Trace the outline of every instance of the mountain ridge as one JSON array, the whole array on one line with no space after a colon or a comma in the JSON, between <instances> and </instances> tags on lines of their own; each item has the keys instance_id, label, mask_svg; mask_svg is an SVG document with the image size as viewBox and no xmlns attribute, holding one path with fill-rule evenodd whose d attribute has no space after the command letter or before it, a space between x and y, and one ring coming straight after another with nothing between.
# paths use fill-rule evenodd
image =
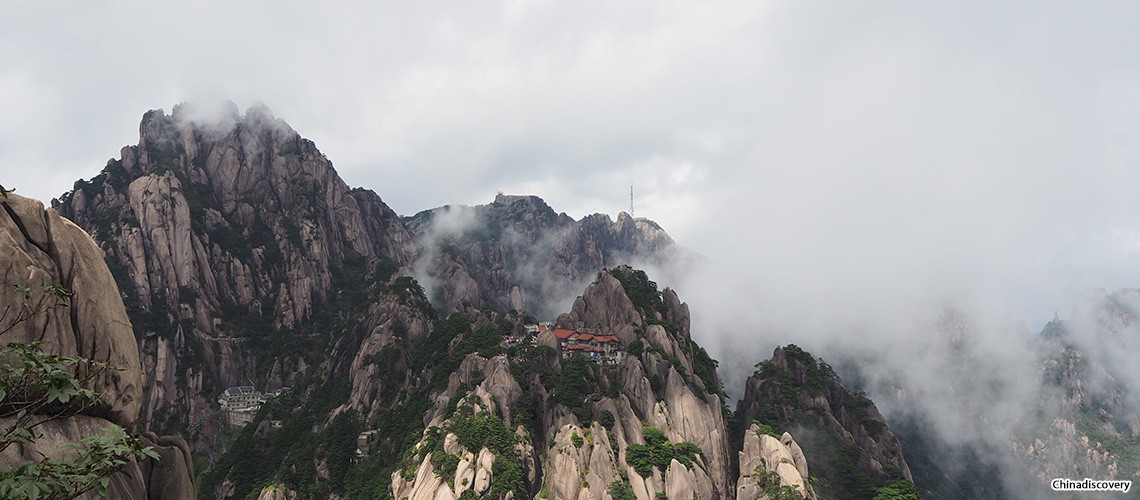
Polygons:
<instances>
[{"instance_id":1,"label":"mountain ridge","mask_svg":"<svg viewBox=\"0 0 1140 500\"><path fill-rule=\"evenodd\" d=\"M143 427L194 431L190 438L203 477L199 495L244 496L265 487L265 495L327 496L352 491L382 495L441 489L441 453L409 455L420 447L436 448L427 430L465 425L511 425L530 452L499 446L485 454L472 440L462 449L441 440L445 453L466 460L474 482L491 489L497 466L509 476L517 470L526 495L603 497L613 488L646 498L662 494L728 498L736 493L738 461L749 461L748 492L777 491L782 477L803 496L814 496L804 459L794 459L792 436L767 441L757 433L746 458L729 446L731 421L715 362L693 338L689 308L671 288L662 289L628 263L664 264L685 255L662 228L648 219L595 214L576 220L558 213L537 196L501 195L486 205L441 207L401 218L372 191L347 186L319 150L260 105L240 114L231 103L211 122L189 105L144 114L138 146L128 146L97 177L79 183L52 205L93 233L120 287L140 345L144 380ZM295 389L266 403L220 458L210 454L226 438L212 399L225 388L240 385ZM623 355L596 367L580 357L550 330L534 336L530 345L506 345L536 321L532 314L553 319L553 327L614 339ZM370 457L353 459L347 438L369 430ZM392 476L378 480L363 472L394 469ZM558 450L590 449L574 458ZM578 471L580 478L558 473L564 467ZM274 457L265 463L249 463L257 456Z\"/></svg>"}]
</instances>

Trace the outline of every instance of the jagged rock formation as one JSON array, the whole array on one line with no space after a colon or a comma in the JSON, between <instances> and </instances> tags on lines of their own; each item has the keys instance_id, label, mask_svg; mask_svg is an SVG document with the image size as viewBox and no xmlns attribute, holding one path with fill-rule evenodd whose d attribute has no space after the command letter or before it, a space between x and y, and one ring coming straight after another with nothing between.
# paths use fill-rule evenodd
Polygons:
<instances>
[{"instance_id":1,"label":"jagged rock formation","mask_svg":"<svg viewBox=\"0 0 1140 500\"><path fill-rule=\"evenodd\" d=\"M384 410L388 402L376 396L390 393L403 387L408 381L410 360L416 348L427 336L431 329L434 318L430 305L418 297L416 290L408 288L417 286L408 280L402 278L390 288L397 293L390 293L370 305L363 325L372 325L353 356L348 374L351 385L349 407L361 413L365 420L371 419Z\"/></svg>"},{"instance_id":2,"label":"jagged rock formation","mask_svg":"<svg viewBox=\"0 0 1140 500\"><path fill-rule=\"evenodd\" d=\"M617 366L594 365L582 357L558 358L557 341L546 333L535 344L489 358L474 353L468 354L433 399L436 403L426 416L427 426L416 450L435 450L458 458L442 466L435 464L429 452L417 453L392 476L392 495L422 498L463 494L464 463L477 463L475 449L446 451L450 429L456 428L451 402L462 399L475 406L459 419L464 422L486 410L485 419L501 423L529 447L527 453L515 453L512 460L521 472L526 494L560 498L604 498L611 487L626 489L639 498L716 498L729 497L733 484L721 395L714 363L690 337L688 308L671 289L659 292L645 274L625 266L600 272L569 312L557 320L560 325L616 334L629 346L629 355ZM474 338L461 335L451 342L450 355ZM474 320L473 329L502 323L494 317ZM500 331L512 331L512 326L502 325Z\"/></svg>"},{"instance_id":3,"label":"jagged rock formation","mask_svg":"<svg viewBox=\"0 0 1140 500\"><path fill-rule=\"evenodd\" d=\"M1014 453L1027 459L1037 478L1045 483L1053 478L1081 474L1100 478L1140 480L1140 447L1134 445L1140 436L1140 418L1128 387L1139 381L1129 367L1138 351L1135 339L1140 332L1140 289L1091 292L1078 300L1070 320L1055 319L1043 327L1037 352L1041 360L1041 394L1037 413L1043 417L1036 423L1042 432L1035 433L1031 439L1013 440Z\"/></svg>"},{"instance_id":4,"label":"jagged rock formation","mask_svg":"<svg viewBox=\"0 0 1140 500\"><path fill-rule=\"evenodd\" d=\"M138 146L123 147L120 159L109 161L102 174L87 182L81 181L58 201L57 209L90 231L108 256L136 325L144 362L143 425L174 429L209 413L213 397L224 388L264 380L266 390L292 383L293 374L307 370L314 360L291 352L261 357L246 347L250 337L272 335L274 331L303 331L330 298L330 291L352 276L387 275L411 263L417 249L397 216L371 191L348 188L311 141L305 140L261 105L250 108L243 117L232 104L209 121L196 120L193 106L177 106L170 116L156 110L143 115Z\"/></svg>"},{"instance_id":5,"label":"jagged rock formation","mask_svg":"<svg viewBox=\"0 0 1140 500\"><path fill-rule=\"evenodd\" d=\"M101 404L82 409L75 416L47 421L35 429L43 436L30 443L12 445L0 455L0 463L11 466L23 460L60 459L68 453L69 446L101 434L108 427L132 428L139 415L142 375L136 342L114 279L103 260L102 252L84 231L35 200L8 193L0 202L0 282L0 303L5 304L0 320L4 343L42 342L41 347L47 353L102 362L117 369L105 371L92 380L92 389L101 395ZM193 474L189 451L185 442L179 437L160 437L147 433L141 437L160 454L161 459L129 463L111 478L107 495L116 498L185 498L194 495ZM61 285L73 293L69 299L61 300L41 289L46 285Z\"/></svg>"},{"instance_id":6,"label":"jagged rock formation","mask_svg":"<svg viewBox=\"0 0 1140 500\"><path fill-rule=\"evenodd\" d=\"M765 498L768 492L774 493L784 487L791 489L802 498L816 498L809 483L810 476L807 461L800 447L786 431L779 439L762 431L758 425L754 423L745 431L742 449L739 453L739 464L740 474L737 481L736 496L738 500Z\"/></svg>"},{"instance_id":7,"label":"jagged rock formation","mask_svg":"<svg viewBox=\"0 0 1140 500\"><path fill-rule=\"evenodd\" d=\"M772 359L759 364L759 370L747 380L744 396L738 404L736 414L738 435L745 434L747 425L755 419L780 431L788 430L797 436L806 456L811 458L814 471L827 481L833 490L827 494L844 498L862 498L873 497L877 488L896 480L913 481L900 444L873 403L861 393L854 393L846 389L830 366L793 345L774 350Z\"/></svg>"},{"instance_id":8,"label":"jagged rock formation","mask_svg":"<svg viewBox=\"0 0 1140 500\"><path fill-rule=\"evenodd\" d=\"M621 392L614 402L615 415L623 424L623 428L638 429L638 415L663 432L672 442L685 441L695 443L702 451L703 461L719 495L728 495L730 463L727 448L727 432L722 410L721 388L712 360L691 338L688 306L681 302L674 291L667 288L658 295L654 285L643 273L627 267L620 267L600 274L575 303L571 313L559 319L559 323L587 329L613 332L635 353L640 340L642 353L627 357L621 368ZM641 441L634 435L628 437L637 442Z\"/></svg>"},{"instance_id":9,"label":"jagged rock formation","mask_svg":"<svg viewBox=\"0 0 1140 500\"><path fill-rule=\"evenodd\" d=\"M251 346L251 338L277 336L287 339L325 327L318 318L351 277L366 277L369 284L384 281L396 272L414 270L442 310L451 311L463 304L535 311L559 297L567 297L604 264L637 257L660 260L674 248L672 240L653 222L620 214L616 223L600 213L577 221L556 213L538 197L499 196L493 204L476 207L443 207L402 220L371 191L348 188L312 142L304 139L260 104L241 114L231 102L207 117L200 105L177 105L169 116L158 110L143 115L138 146L128 146L93 180L79 182L56 202L56 209L90 232L105 252L123 293L143 354L143 426L175 430L210 414L213 396L228 386L253 384L268 390L298 382L312 372L319 358Z\"/></svg>"},{"instance_id":10,"label":"jagged rock formation","mask_svg":"<svg viewBox=\"0 0 1140 500\"><path fill-rule=\"evenodd\" d=\"M264 488L258 496L258 500L295 500L297 497L297 493L285 487L278 485L271 485Z\"/></svg>"},{"instance_id":11,"label":"jagged rock formation","mask_svg":"<svg viewBox=\"0 0 1140 500\"><path fill-rule=\"evenodd\" d=\"M574 296L599 269L637 259L643 262L660 262L673 256L676 250L673 240L656 224L644 218L634 219L622 211L615 222L605 214L595 214L576 221L565 214L558 214L537 196L511 196L499 194L493 203L474 207L448 206L422 212L406 219L407 226L424 252L417 268L417 276L435 302L449 312L464 303L480 307L490 305L503 310L531 311L545 317L558 312L556 302Z\"/></svg>"},{"instance_id":12,"label":"jagged rock formation","mask_svg":"<svg viewBox=\"0 0 1140 500\"><path fill-rule=\"evenodd\" d=\"M644 273L625 266L597 270L632 260L659 263L677 256L675 244L656 223L620 214L615 221L600 213L575 221L533 196L500 196L487 206L439 208L400 220L372 191L347 188L317 148L259 105L240 114L232 104L208 120L191 105L146 113L137 146L128 146L95 179L78 183L54 205L90 232L106 254L141 350L140 426L181 431L189 422L205 422L193 441L198 451L208 452L219 425L209 419L217 393L231 385L254 385L265 391L291 384L296 393L270 402L202 476L202 497L245 497L259 493L266 498L405 495L415 497L490 495L602 498L618 490L643 498L724 498L733 496L738 478L716 363L691 338L689 309L670 288L660 292ZM570 306L557 325L615 335L629 352L619 364L602 366L560 355L559 341L548 332L531 342L506 346L504 337L520 336L533 313L548 319ZM492 432L498 442L479 442L466 431L471 424ZM867 464L889 463L876 455Z\"/></svg>"}]
</instances>

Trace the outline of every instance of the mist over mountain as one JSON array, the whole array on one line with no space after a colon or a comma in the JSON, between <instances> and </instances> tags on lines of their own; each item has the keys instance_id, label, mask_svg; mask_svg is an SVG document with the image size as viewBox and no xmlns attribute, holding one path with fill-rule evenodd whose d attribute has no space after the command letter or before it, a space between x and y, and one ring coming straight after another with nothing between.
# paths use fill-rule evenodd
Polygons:
<instances>
[{"instance_id":1,"label":"mist over mountain","mask_svg":"<svg viewBox=\"0 0 1140 500\"><path fill-rule=\"evenodd\" d=\"M374 191L346 186L324 154L262 105L240 112L232 103L184 105L143 115L138 145L125 147L99 174L52 202L54 209L88 231L105 254L133 324L142 363L141 429L184 433L195 455L202 497L266 494L432 496L436 493L600 498L615 483L642 499L666 492L725 497L792 485L802 496L853 498L912 482L925 497L998 496L1021 498L1048 495L1047 481L1055 477L1140 478L1135 366L1140 292L1123 290L1082 296L1069 316L1036 333L991 302L967 295L886 304L853 294L849 302L822 301L792 308L751 269L692 255L649 219L598 214L575 220L535 196L501 194L483 206L450 205L400 217ZM289 386L293 393L266 404L232 442L216 400L225 389L242 385L268 393ZM623 357L595 365L562 355L570 344L550 330L529 330L546 319L556 328L616 341ZM470 440L469 426L514 436L515 444ZM674 460L653 464L629 457L632 450L669 452ZM367 453L353 456L365 432ZM249 461L266 454L276 458L250 466Z\"/></svg>"}]
</instances>

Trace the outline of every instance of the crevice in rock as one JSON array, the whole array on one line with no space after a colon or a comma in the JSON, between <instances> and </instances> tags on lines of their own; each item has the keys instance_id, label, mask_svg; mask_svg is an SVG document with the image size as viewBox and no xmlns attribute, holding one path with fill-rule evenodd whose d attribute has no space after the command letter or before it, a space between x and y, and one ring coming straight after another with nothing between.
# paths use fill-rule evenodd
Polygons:
<instances>
[{"instance_id":1,"label":"crevice in rock","mask_svg":"<svg viewBox=\"0 0 1140 500\"><path fill-rule=\"evenodd\" d=\"M16 225L21 232L25 240L46 254L50 253L46 249L37 243L30 235L24 223L7 202L2 202L0 205L2 205L10 218Z\"/></svg>"}]
</instances>

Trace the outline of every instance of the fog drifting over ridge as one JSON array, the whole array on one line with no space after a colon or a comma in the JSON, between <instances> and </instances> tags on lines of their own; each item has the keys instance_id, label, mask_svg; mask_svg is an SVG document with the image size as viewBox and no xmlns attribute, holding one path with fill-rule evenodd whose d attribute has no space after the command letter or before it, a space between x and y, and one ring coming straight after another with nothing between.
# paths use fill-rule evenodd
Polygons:
<instances>
[{"instance_id":1,"label":"fog drifting over ridge","mask_svg":"<svg viewBox=\"0 0 1140 500\"><path fill-rule=\"evenodd\" d=\"M438 206L488 204L497 192L534 194L575 218L627 209L629 185L637 191L636 214L658 222L679 244L703 256L691 269L649 269L651 278L675 289L692 308L694 336L719 360L729 392L776 346L793 342L829 360L840 354L871 359L868 389L878 402L900 373L910 377L923 406L947 432L968 428L969 412L982 407L991 420L1017 421L1030 406L1036 374L1024 345L1056 311L1068 320L1077 297L1094 288L1140 287L1140 59L1134 26L1140 6L1127 3L956 2L948 5L872 2L627 2L591 5L512 1L415 6L360 3L318 8L309 2L203 2L188 10L133 2L68 6L20 2L0 22L0 184L46 201L68 190L76 179L92 177L122 145L135 143L142 112L202 98L231 98L243 109L258 100L321 148L349 184L374 190L399 213L407 215ZM941 406L949 384L983 385L993 379L1009 381L962 412ZM954 351L955 335L939 329L950 310L970 325L966 351ZM1128 387L1140 387L1140 376L1125 375Z\"/></svg>"},{"instance_id":2,"label":"fog drifting over ridge","mask_svg":"<svg viewBox=\"0 0 1140 500\"><path fill-rule=\"evenodd\" d=\"M674 284L700 316L732 317L746 312L770 322L761 337L779 339L873 319L900 322L899 313L966 301L1037 328L1084 290L1140 284L1140 197L1135 197L1140 70L1131 23L1138 6L1106 3L1066 5L959 3L952 6L732 1L726 2L624 2L591 10L542 2L455 3L435 8L361 4L317 11L304 2L244 3L202 2L195 9L175 12L132 2L76 7L62 15L46 5L20 4L0 22L5 64L0 74L0 172L5 185L46 201L68 189L76 178L91 178L120 145L135 143L141 111L209 97L232 98L242 109L259 100L320 147L350 184L375 190L402 215L446 204L487 204L497 191L535 194L574 217L627 209L629 185L637 190L637 214L656 220L681 244L708 258L711 286Z\"/></svg>"},{"instance_id":3,"label":"fog drifting over ridge","mask_svg":"<svg viewBox=\"0 0 1140 500\"><path fill-rule=\"evenodd\" d=\"M243 108L259 100L322 148L350 184L375 190L402 215L441 205L487 203L497 191L535 194L574 217L626 209L629 185L637 189L637 214L655 219L681 243L729 270L767 310L894 310L910 302L970 296L1037 327L1084 289L1135 286L1140 233L1135 137L1140 129L1140 81L1131 26L1137 6L1116 4L994 6L987 1L941 6L782 2L624 2L587 13L573 6L530 2L416 7L363 4L318 11L300 2L207 3L183 13L122 1L103 7L79 6L62 15L44 5L20 4L1 22L5 66L0 69L0 175L21 193L48 200L95 173L119 146L135 142L141 111L213 96L232 99Z\"/></svg>"}]
</instances>

